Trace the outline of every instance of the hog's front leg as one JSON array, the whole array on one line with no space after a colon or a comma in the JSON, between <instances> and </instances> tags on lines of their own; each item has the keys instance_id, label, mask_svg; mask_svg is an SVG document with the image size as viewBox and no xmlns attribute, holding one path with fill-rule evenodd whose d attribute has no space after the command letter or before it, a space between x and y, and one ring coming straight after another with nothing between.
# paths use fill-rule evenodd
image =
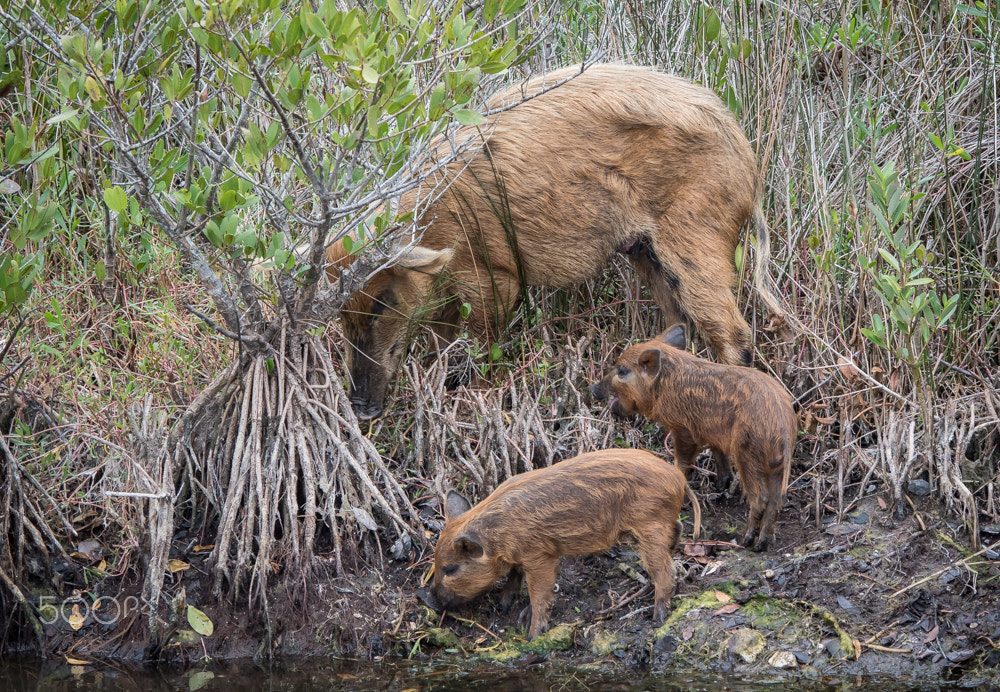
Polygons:
<instances>
[{"instance_id":1,"label":"hog's front leg","mask_svg":"<svg viewBox=\"0 0 1000 692\"><path fill-rule=\"evenodd\" d=\"M531 621L528 634L531 640L548 629L549 610L554 596L553 591L556 581L559 559L552 557L545 557L523 565L524 573L527 581L531 612Z\"/></svg>"}]
</instances>

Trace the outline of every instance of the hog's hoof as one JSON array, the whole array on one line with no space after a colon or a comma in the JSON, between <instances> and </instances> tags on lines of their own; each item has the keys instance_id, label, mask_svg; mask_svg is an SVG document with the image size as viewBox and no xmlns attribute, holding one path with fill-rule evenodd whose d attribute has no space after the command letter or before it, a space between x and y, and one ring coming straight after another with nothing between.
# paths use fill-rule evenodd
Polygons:
<instances>
[{"instance_id":1,"label":"hog's hoof","mask_svg":"<svg viewBox=\"0 0 1000 692\"><path fill-rule=\"evenodd\" d=\"M669 603L661 603L663 602L655 604L653 614L653 622L659 625L664 623L670 611Z\"/></svg>"}]
</instances>

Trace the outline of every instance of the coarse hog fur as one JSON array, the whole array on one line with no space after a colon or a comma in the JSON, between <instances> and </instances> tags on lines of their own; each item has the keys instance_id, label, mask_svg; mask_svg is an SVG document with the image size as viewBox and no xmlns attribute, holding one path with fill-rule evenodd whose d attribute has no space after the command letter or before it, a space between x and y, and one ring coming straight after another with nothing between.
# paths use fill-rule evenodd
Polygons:
<instances>
[{"instance_id":1,"label":"coarse hog fur","mask_svg":"<svg viewBox=\"0 0 1000 692\"><path fill-rule=\"evenodd\" d=\"M420 189L450 187L420 213L417 226L425 229L419 246L411 247L395 265L377 272L341 312L352 403L360 418L374 418L383 412L385 396L417 323L425 322L450 341L460 320L460 305L469 304L469 332L489 342L496 341L526 286L571 287L600 273L617 253L627 254L670 324L690 318L724 362L750 364L751 332L736 305L734 255L744 224L752 218L758 235L754 283L771 313L783 312L765 282L770 238L759 207L759 180L754 153L734 116L713 92L686 80L643 67L607 64L556 71L492 98L492 110L534 96L489 118L484 125L459 130L454 141L483 140ZM333 281L353 259L340 240L327 250L328 272ZM419 208L419 190L402 195L399 210Z\"/></svg>"},{"instance_id":2,"label":"coarse hog fur","mask_svg":"<svg viewBox=\"0 0 1000 692\"><path fill-rule=\"evenodd\" d=\"M676 588L672 555L682 527L678 519L687 484L683 475L675 466L645 451L626 449L610 449L590 453L512 477L474 508L456 491L449 491L445 504L446 523L436 545L433 578L429 588L417 592L424 602L434 610L450 610L490 590L501 577L508 576L501 601L505 611L520 590L522 576L527 578L531 614L529 636L533 638L546 631L559 562L561 557L590 554L611 548L625 532L635 536L643 563L655 587L653 620L662 622L669 610L669 601ZM701 513L693 496L696 524Z\"/></svg>"},{"instance_id":3,"label":"coarse hog fur","mask_svg":"<svg viewBox=\"0 0 1000 692\"><path fill-rule=\"evenodd\" d=\"M714 363L697 357L686 351L687 335L684 325L675 325L655 340L630 346L602 381L590 387L592 393L598 401L614 397L611 407L613 414L628 416L638 413L658 423L672 434L676 464L687 476L698 453L707 448L711 449L717 465L716 488L721 490L728 488L734 464L750 506L748 525L742 544L756 551L764 550L774 537L777 515L785 500L798 423L790 395L776 379L754 369Z\"/></svg>"}]
</instances>

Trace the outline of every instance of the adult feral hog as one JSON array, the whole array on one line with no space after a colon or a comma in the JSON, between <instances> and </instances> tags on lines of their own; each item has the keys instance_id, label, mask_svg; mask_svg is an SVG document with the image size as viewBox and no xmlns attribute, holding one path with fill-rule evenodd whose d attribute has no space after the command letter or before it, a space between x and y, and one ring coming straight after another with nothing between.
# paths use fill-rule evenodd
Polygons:
<instances>
[{"instance_id":1,"label":"adult feral hog","mask_svg":"<svg viewBox=\"0 0 1000 692\"><path fill-rule=\"evenodd\" d=\"M678 518L687 485L684 476L676 467L643 450L613 449L589 453L546 467L511 477L475 508L457 492L449 491L445 504L446 523L436 545L432 584L417 593L433 610L451 609L490 590L503 575L509 576L500 601L505 611L520 590L522 576L527 578L531 614L529 636L533 638L546 630L560 557L594 553L611 547L624 532L636 537L642 559L655 587L654 619L659 622L666 616L675 585L672 555L681 530ZM696 526L700 520L700 511L692 493Z\"/></svg>"},{"instance_id":2,"label":"adult feral hog","mask_svg":"<svg viewBox=\"0 0 1000 692\"><path fill-rule=\"evenodd\" d=\"M684 325L676 325L655 340L629 347L602 381L590 387L596 399L603 400L613 396L612 412L619 415L641 414L673 433L675 461L686 477L698 453L707 447L711 449L717 464L717 489L728 488L734 463L750 506L747 530L742 543L756 551L762 551L774 537L777 514L784 503L797 433L797 419L790 395L776 380L754 369L708 362L685 351L687 337Z\"/></svg>"},{"instance_id":3,"label":"adult feral hog","mask_svg":"<svg viewBox=\"0 0 1000 692\"><path fill-rule=\"evenodd\" d=\"M467 325L473 335L495 341L525 286L570 287L598 274L617 252L627 254L670 324L690 318L724 362L750 364L751 333L734 300L734 255L743 224L752 217L758 232L755 283L771 311L780 313L778 303L764 282L770 240L758 206L758 175L754 153L734 117L715 94L684 79L636 66L595 65L581 74L579 68L561 70L527 83L523 93L536 96L490 117L484 126L460 130L455 140L482 137L485 142L450 165L444 179L451 186L422 212L418 225L424 229L421 244L400 258L397 265L378 272L342 311L352 403L360 418L372 418L382 413L386 389L403 355L414 319L427 319L447 338L454 335L463 302L471 307ZM329 273L334 280L351 258L340 241L328 249ZM519 86L492 99L491 109L516 102L523 91ZM417 191L402 195L400 210L415 209Z\"/></svg>"}]
</instances>

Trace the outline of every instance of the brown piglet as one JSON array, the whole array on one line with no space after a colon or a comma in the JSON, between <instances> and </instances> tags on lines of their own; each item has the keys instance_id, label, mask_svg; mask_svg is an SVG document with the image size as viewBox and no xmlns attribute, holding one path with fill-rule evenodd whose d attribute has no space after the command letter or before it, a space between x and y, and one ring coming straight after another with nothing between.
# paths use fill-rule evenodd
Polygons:
<instances>
[{"instance_id":1,"label":"brown piglet","mask_svg":"<svg viewBox=\"0 0 1000 692\"><path fill-rule=\"evenodd\" d=\"M611 449L586 454L509 478L475 508L456 491L449 491L445 504L446 523L436 545L432 583L417 593L428 606L436 610L450 610L490 590L502 576L509 576L500 601L505 611L520 590L522 576L527 578L531 614L529 636L533 638L546 631L560 557L595 553L612 547L625 532L637 538L639 553L655 587L654 619L661 623L668 612L675 585L672 555L682 528L678 519L687 485L683 474L673 465L643 450ZM700 521L700 511L693 495L695 523Z\"/></svg>"},{"instance_id":2,"label":"brown piglet","mask_svg":"<svg viewBox=\"0 0 1000 692\"><path fill-rule=\"evenodd\" d=\"M698 452L710 448L717 463L717 489L724 490L729 484L734 463L750 506L748 525L742 544L756 551L764 550L774 538L777 515L785 500L792 456L797 434L797 418L790 395L776 379L754 369L713 363L686 352L687 334L684 325L676 325L654 340L629 347L602 381L590 387L592 394L599 400L615 397L610 407L613 413L626 416L639 413L658 423L672 434L676 464L687 476Z\"/></svg>"}]
</instances>

